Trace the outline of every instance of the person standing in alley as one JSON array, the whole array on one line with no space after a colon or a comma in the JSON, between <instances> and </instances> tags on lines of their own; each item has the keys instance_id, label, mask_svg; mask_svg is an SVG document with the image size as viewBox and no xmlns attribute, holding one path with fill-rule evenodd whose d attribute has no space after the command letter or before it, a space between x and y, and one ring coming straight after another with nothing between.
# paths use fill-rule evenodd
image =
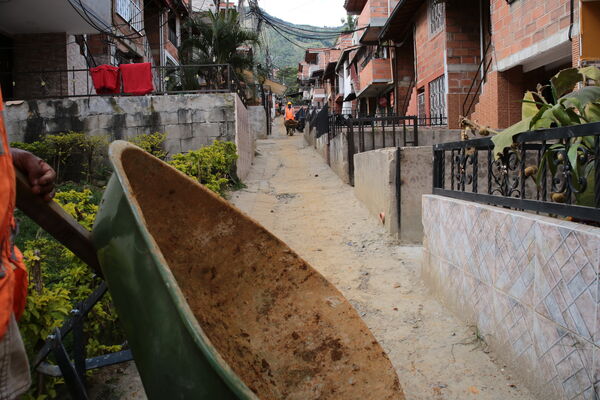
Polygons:
<instances>
[{"instance_id":1,"label":"person standing in alley","mask_svg":"<svg viewBox=\"0 0 600 400\"><path fill-rule=\"evenodd\" d=\"M295 115L293 106L291 102L288 102L285 111L285 119L284 124L286 128L286 132L288 136L293 136L297 123L295 119Z\"/></svg>"}]
</instances>

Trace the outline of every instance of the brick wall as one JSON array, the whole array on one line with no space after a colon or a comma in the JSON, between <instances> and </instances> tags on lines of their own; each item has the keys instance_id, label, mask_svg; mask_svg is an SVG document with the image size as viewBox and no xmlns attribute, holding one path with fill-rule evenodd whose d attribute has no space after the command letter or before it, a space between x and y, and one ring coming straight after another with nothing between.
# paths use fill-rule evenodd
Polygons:
<instances>
[{"instance_id":1,"label":"brick wall","mask_svg":"<svg viewBox=\"0 0 600 400\"><path fill-rule=\"evenodd\" d=\"M64 70L68 69L67 58L67 35L63 33L54 33L50 34L33 34L17 35L13 37L15 50L14 51L14 98L37 96L46 97L64 95L68 94L68 77L66 73L45 73L29 74L25 72Z\"/></svg>"},{"instance_id":2,"label":"brick wall","mask_svg":"<svg viewBox=\"0 0 600 400\"><path fill-rule=\"evenodd\" d=\"M489 73L479 101L471 118L481 124L497 129L502 129L512 125L521 120L521 101L524 95L525 89L524 75L521 67L516 67L512 69L504 72L493 71Z\"/></svg>"},{"instance_id":3,"label":"brick wall","mask_svg":"<svg viewBox=\"0 0 600 400\"><path fill-rule=\"evenodd\" d=\"M363 27L368 26L373 18L387 18L389 14L388 9L388 0L368 0L362 12L359 17L358 22L358 27Z\"/></svg>"},{"instance_id":4,"label":"brick wall","mask_svg":"<svg viewBox=\"0 0 600 400\"><path fill-rule=\"evenodd\" d=\"M415 41L416 49L416 76L417 74L415 91L421 88L425 89L425 105L427 116L429 116L430 103L429 90L429 83L434 80L445 74L445 70L446 36L446 32L443 28L439 33L432 35L430 31L427 4L424 4L418 11L416 19Z\"/></svg>"},{"instance_id":5,"label":"brick wall","mask_svg":"<svg viewBox=\"0 0 600 400\"><path fill-rule=\"evenodd\" d=\"M474 79L478 83L476 74L481 56L479 12L478 1L466 0L459 2L449 3L446 8L446 46L448 70L448 79L447 83L448 93L447 101L448 113L448 123L451 128L458 128L459 116L463 114L463 104Z\"/></svg>"},{"instance_id":6,"label":"brick wall","mask_svg":"<svg viewBox=\"0 0 600 400\"><path fill-rule=\"evenodd\" d=\"M410 41L402 47L396 50L396 61L397 65L396 78L396 87L397 98L395 99L396 109L399 114L404 115L409 115L407 108L409 104L409 98L414 85L414 56L413 45Z\"/></svg>"},{"instance_id":7,"label":"brick wall","mask_svg":"<svg viewBox=\"0 0 600 400\"><path fill-rule=\"evenodd\" d=\"M502 60L524 49L569 27L570 21L570 0L519 0L510 5L504 0L491 0L491 16L493 31L493 37L495 50L498 60ZM575 1L575 20L578 21L578 13L579 1Z\"/></svg>"}]
</instances>

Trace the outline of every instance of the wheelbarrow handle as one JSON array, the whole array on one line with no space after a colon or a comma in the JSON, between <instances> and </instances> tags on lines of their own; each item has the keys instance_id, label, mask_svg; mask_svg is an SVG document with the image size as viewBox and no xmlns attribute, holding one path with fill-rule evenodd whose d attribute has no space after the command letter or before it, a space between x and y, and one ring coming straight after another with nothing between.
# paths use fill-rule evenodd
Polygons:
<instances>
[{"instance_id":1,"label":"wheelbarrow handle","mask_svg":"<svg viewBox=\"0 0 600 400\"><path fill-rule=\"evenodd\" d=\"M57 240L93 269L97 274L102 275L95 248L91 239L91 232L82 226L57 203L54 201L46 202L38 195L34 194L27 178L22 172L16 170L16 185L17 189L16 204L19 209Z\"/></svg>"}]
</instances>

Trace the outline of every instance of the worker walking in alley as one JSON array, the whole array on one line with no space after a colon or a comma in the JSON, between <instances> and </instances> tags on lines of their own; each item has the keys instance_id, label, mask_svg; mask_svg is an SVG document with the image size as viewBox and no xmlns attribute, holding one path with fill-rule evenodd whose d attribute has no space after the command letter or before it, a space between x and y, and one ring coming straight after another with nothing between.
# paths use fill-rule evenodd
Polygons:
<instances>
[{"instance_id":1,"label":"worker walking in alley","mask_svg":"<svg viewBox=\"0 0 600 400\"><path fill-rule=\"evenodd\" d=\"M52 199L54 191L55 172L48 164L32 154L25 151L10 148L4 124L2 95L0 91L0 399L12 400L17 398L28 390L31 382L29 367L23 342L17 325L17 321L24 311L28 281L26 269L22 261L22 255L14 245L14 238L17 228L13 215L16 194L15 167L25 173L34 192L48 201Z\"/></svg>"},{"instance_id":2,"label":"worker walking in alley","mask_svg":"<svg viewBox=\"0 0 600 400\"><path fill-rule=\"evenodd\" d=\"M284 124L286 128L286 132L288 136L293 136L295 128L297 127L297 122L295 119L295 115L292 103L288 101L285 111L285 119Z\"/></svg>"}]
</instances>

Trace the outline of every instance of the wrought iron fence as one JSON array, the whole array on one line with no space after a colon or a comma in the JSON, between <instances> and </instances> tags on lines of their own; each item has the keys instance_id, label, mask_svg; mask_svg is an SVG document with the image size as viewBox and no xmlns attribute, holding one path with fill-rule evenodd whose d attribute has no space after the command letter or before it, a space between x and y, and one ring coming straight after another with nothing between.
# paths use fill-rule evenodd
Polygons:
<instances>
[{"instance_id":1,"label":"wrought iron fence","mask_svg":"<svg viewBox=\"0 0 600 400\"><path fill-rule=\"evenodd\" d=\"M347 115L329 115L328 144L339 135L344 134L346 135L348 147L348 163L350 183L353 185L354 169L354 155L368 151L386 148L393 148L415 146L419 146L419 129L418 118L415 116L386 116L364 117L353 118Z\"/></svg>"},{"instance_id":2,"label":"wrought iron fence","mask_svg":"<svg viewBox=\"0 0 600 400\"><path fill-rule=\"evenodd\" d=\"M218 93L225 93L236 92L245 104L253 89L240 79L230 65L225 64L209 65L152 66L153 81L155 88L153 94ZM7 96L6 100L23 100L57 98L78 97L107 96L97 94L88 69L73 69L65 70L29 71L8 73L13 83L12 96ZM129 94L122 92L109 96L128 96Z\"/></svg>"},{"instance_id":3,"label":"wrought iron fence","mask_svg":"<svg viewBox=\"0 0 600 400\"><path fill-rule=\"evenodd\" d=\"M577 220L600 222L600 162L600 122L582 125L527 132L518 135L514 140L514 146L506 150L498 159L494 155L494 144L490 138L477 139L459 142L434 145L434 172L433 193L439 195L470 201L557 216L572 217Z\"/></svg>"}]
</instances>

